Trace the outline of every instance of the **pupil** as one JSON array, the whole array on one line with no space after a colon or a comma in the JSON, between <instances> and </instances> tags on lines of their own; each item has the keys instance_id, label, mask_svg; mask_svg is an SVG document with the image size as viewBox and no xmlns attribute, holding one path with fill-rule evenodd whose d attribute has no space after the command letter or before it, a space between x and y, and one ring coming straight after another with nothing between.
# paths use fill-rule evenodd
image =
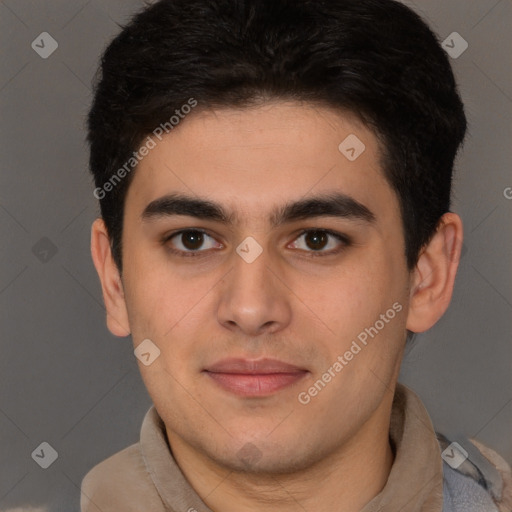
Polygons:
<instances>
[{"instance_id":1,"label":"pupil","mask_svg":"<svg viewBox=\"0 0 512 512\"><path fill-rule=\"evenodd\" d=\"M186 248L191 250L200 248L203 242L203 233L195 231L190 231L183 234L183 244Z\"/></svg>"},{"instance_id":2,"label":"pupil","mask_svg":"<svg viewBox=\"0 0 512 512\"><path fill-rule=\"evenodd\" d=\"M327 239L326 233L320 232L314 231L316 232L311 232L306 235L306 243L311 249L318 250L323 248Z\"/></svg>"}]
</instances>

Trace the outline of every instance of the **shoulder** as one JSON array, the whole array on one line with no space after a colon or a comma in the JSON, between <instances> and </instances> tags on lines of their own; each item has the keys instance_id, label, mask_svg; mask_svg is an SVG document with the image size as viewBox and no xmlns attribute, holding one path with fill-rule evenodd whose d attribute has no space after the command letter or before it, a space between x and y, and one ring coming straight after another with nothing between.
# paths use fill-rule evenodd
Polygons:
<instances>
[{"instance_id":1,"label":"shoulder","mask_svg":"<svg viewBox=\"0 0 512 512\"><path fill-rule=\"evenodd\" d=\"M118 511L122 507L123 512L133 512L141 510L141 506L151 505L150 509L156 512L161 511L162 504L155 489L141 452L139 442L116 453L93 467L84 477L81 484L81 512L109 512Z\"/></svg>"},{"instance_id":2,"label":"shoulder","mask_svg":"<svg viewBox=\"0 0 512 512\"><path fill-rule=\"evenodd\" d=\"M444 489L445 500L448 510L485 510L503 512L512 512L512 471L510 465L495 451L478 441L461 436L453 436L449 439L437 432L437 436L443 457Z\"/></svg>"},{"instance_id":3,"label":"shoulder","mask_svg":"<svg viewBox=\"0 0 512 512\"><path fill-rule=\"evenodd\" d=\"M509 464L495 451L474 439L470 440L497 471L501 478L502 482L501 496L499 502L499 508L500 512L508 512L512 511L512 470Z\"/></svg>"}]
</instances>

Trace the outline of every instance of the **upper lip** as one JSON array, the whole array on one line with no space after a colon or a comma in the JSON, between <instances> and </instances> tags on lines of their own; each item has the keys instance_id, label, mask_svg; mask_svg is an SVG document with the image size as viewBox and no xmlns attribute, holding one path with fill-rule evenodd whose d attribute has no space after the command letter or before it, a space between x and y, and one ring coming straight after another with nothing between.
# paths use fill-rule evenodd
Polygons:
<instances>
[{"instance_id":1,"label":"upper lip","mask_svg":"<svg viewBox=\"0 0 512 512\"><path fill-rule=\"evenodd\" d=\"M297 366L278 360L265 358L266 359L255 360L236 358L220 360L204 369L206 371L216 373L243 374L263 374L286 373L293 373L304 372L306 370Z\"/></svg>"}]
</instances>

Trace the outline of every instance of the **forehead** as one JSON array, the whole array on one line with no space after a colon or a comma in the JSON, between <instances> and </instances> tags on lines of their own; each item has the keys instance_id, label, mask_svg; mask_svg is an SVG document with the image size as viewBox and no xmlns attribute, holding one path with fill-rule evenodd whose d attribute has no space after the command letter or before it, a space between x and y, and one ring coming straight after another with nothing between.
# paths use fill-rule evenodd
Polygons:
<instances>
[{"instance_id":1,"label":"forehead","mask_svg":"<svg viewBox=\"0 0 512 512\"><path fill-rule=\"evenodd\" d=\"M164 195L179 192L215 200L233 211L237 218L266 213L268 207L314 195L341 192L376 210L381 202L397 201L384 176L381 167L378 140L354 115L308 104L290 103L272 103L252 108L208 110L195 112L187 117L171 132L163 137L139 164L128 192L127 202L141 212L148 203Z\"/></svg>"}]
</instances>

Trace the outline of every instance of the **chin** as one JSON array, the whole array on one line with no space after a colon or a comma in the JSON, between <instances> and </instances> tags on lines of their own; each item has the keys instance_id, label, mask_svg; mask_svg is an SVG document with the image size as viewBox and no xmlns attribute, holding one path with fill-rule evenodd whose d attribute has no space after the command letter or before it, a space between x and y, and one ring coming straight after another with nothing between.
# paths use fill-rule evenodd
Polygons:
<instances>
[{"instance_id":1,"label":"chin","mask_svg":"<svg viewBox=\"0 0 512 512\"><path fill-rule=\"evenodd\" d=\"M323 458L323 450L319 447L305 453L303 444L297 442L297 445L285 447L282 443L255 442L247 441L241 448L234 452L232 450L232 444L224 454L209 454L210 457L218 464L231 471L243 473L249 473L262 476L267 475L275 475L295 473L307 469ZM324 452L328 452L327 447Z\"/></svg>"}]
</instances>

